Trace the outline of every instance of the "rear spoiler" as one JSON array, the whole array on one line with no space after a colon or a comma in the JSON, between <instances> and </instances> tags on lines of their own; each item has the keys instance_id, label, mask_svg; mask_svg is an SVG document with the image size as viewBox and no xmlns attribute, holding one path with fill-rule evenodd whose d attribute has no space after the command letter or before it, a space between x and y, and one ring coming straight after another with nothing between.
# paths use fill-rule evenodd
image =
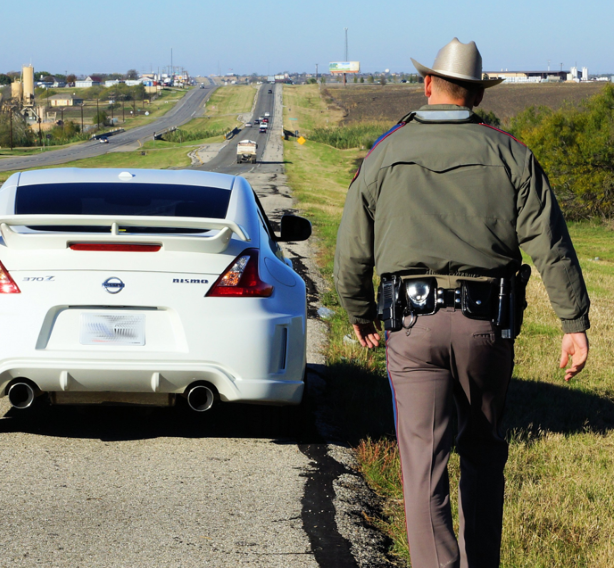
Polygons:
<instances>
[{"instance_id":1,"label":"rear spoiler","mask_svg":"<svg viewBox=\"0 0 614 568\"><path fill-rule=\"evenodd\" d=\"M0 232L7 247L18 250L65 249L73 243L124 243L129 244L149 243L162 245L165 250L175 251L222 253L227 248L233 233L241 240L246 242L251 240L246 230L233 221L222 219L214 219L194 217L78 215L12 215L0 217ZM218 230L218 233L210 237L199 235L185 236L187 235L126 234L120 231L120 227L147 227L189 229L198 229L202 231ZM14 231L15 226L41 227L52 226L86 226L109 227L109 233L65 233L55 232L30 233Z\"/></svg>"}]
</instances>

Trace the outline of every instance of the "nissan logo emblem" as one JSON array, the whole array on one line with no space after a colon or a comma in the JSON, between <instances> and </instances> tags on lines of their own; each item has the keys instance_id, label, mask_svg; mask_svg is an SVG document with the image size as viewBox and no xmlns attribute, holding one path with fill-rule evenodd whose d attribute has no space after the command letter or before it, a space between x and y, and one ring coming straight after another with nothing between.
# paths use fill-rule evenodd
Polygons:
<instances>
[{"instance_id":1,"label":"nissan logo emblem","mask_svg":"<svg viewBox=\"0 0 614 568\"><path fill-rule=\"evenodd\" d=\"M116 294L120 292L125 286L125 285L119 278L115 277L111 277L104 281L102 285L106 290L108 292L112 294Z\"/></svg>"}]
</instances>

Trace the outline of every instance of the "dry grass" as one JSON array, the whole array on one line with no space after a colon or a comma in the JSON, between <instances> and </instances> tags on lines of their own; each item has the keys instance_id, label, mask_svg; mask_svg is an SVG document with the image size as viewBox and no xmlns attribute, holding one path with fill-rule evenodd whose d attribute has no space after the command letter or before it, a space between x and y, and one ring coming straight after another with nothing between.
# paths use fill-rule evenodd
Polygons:
<instances>
[{"instance_id":1,"label":"dry grass","mask_svg":"<svg viewBox=\"0 0 614 568\"><path fill-rule=\"evenodd\" d=\"M510 442L501 566L507 568L575 567L608 568L614 564L614 493L612 489L614 462L614 350L612 344L614 297L614 228L608 224L571 224L570 228L592 300L590 337L591 353L587 369L568 385L559 367L561 327L551 308L542 281L536 273L529 283L529 304L522 335L517 339L515 371L509 393L505 428ZM294 142L286 142L287 172L300 206L314 223L322 270L331 285L322 302L336 312L330 322L330 341L327 353L330 396L337 400L340 418L349 425L347 440L355 445L363 473L373 489L386 499L385 516L372 521L395 540L394 551L409 564L402 503L397 450L392 430L390 397L382 349L370 354L342 339L351 330L332 290L331 276L336 232L341 215L347 186L364 151L340 150L309 141L302 148ZM308 104L308 97L301 97L300 86L284 90L286 106L292 107L292 115L314 117L313 109L303 113L300 104ZM458 483L459 459L453 452L449 465L452 488ZM457 507L455 490L451 494L454 513Z\"/></svg>"}]
</instances>

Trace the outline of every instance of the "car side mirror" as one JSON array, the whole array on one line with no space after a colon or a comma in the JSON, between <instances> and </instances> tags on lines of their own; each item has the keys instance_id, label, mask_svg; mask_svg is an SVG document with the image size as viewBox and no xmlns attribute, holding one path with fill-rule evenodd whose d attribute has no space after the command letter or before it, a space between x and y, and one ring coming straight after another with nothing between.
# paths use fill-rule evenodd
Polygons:
<instances>
[{"instance_id":1,"label":"car side mirror","mask_svg":"<svg viewBox=\"0 0 614 568\"><path fill-rule=\"evenodd\" d=\"M302 217L291 215L284 215L281 220L281 234L276 240L281 242L298 241L302 241L306 240L311 236L312 230L312 226L310 221Z\"/></svg>"}]
</instances>

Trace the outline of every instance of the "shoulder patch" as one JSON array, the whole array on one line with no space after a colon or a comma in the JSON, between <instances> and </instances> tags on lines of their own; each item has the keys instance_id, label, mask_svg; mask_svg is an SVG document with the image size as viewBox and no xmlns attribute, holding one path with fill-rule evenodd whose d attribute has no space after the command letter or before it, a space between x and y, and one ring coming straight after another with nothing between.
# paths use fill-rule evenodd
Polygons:
<instances>
[{"instance_id":1,"label":"shoulder patch","mask_svg":"<svg viewBox=\"0 0 614 568\"><path fill-rule=\"evenodd\" d=\"M485 123L479 123L479 125L489 128L506 135L514 140L520 144L526 147L526 145L522 142L509 133L505 131Z\"/></svg>"},{"instance_id":2,"label":"shoulder patch","mask_svg":"<svg viewBox=\"0 0 614 568\"><path fill-rule=\"evenodd\" d=\"M374 143L370 151L365 157L365 160L371 154L378 145L388 137L401 128L407 124L407 122L400 122L388 131L379 137Z\"/></svg>"}]
</instances>

